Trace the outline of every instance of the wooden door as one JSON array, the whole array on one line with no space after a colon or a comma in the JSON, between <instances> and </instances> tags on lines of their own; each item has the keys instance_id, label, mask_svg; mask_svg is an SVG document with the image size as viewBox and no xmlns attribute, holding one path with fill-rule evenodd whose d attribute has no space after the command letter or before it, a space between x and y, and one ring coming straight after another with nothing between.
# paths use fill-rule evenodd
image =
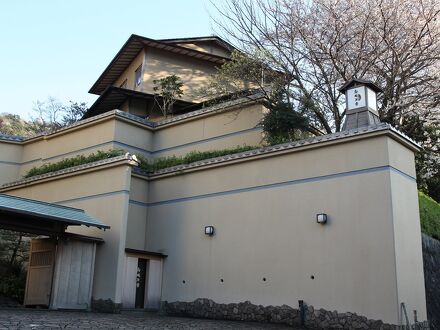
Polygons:
<instances>
[{"instance_id":1,"label":"wooden door","mask_svg":"<svg viewBox=\"0 0 440 330\"><path fill-rule=\"evenodd\" d=\"M34 305L49 306L50 300L52 282L56 245L53 239L45 238L47 239L36 239L31 241L30 254L26 284L26 288L24 301L24 305Z\"/></svg>"},{"instance_id":2,"label":"wooden door","mask_svg":"<svg viewBox=\"0 0 440 330\"><path fill-rule=\"evenodd\" d=\"M162 280L162 260L156 260L150 259L148 261L147 274L146 285L146 289L145 308L151 310L158 310L160 307L161 296Z\"/></svg>"},{"instance_id":3,"label":"wooden door","mask_svg":"<svg viewBox=\"0 0 440 330\"><path fill-rule=\"evenodd\" d=\"M126 269L123 287L122 301L124 309L141 308L152 310L156 310L160 308L162 277L162 261L155 259L138 258L134 256L128 256L126 262Z\"/></svg>"},{"instance_id":4,"label":"wooden door","mask_svg":"<svg viewBox=\"0 0 440 330\"><path fill-rule=\"evenodd\" d=\"M95 260L96 242L81 241L72 239L66 240L63 239L58 241L52 290L52 294L51 309L88 309L91 305L91 300Z\"/></svg>"}]
</instances>

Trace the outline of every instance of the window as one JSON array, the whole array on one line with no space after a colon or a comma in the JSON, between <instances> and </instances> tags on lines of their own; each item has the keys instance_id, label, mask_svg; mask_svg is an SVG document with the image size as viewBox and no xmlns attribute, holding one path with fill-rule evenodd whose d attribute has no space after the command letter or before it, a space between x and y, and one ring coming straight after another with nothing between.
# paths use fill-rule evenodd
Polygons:
<instances>
[{"instance_id":1,"label":"window","mask_svg":"<svg viewBox=\"0 0 440 330\"><path fill-rule=\"evenodd\" d=\"M125 79L121 85L118 87L123 88L127 88L127 79Z\"/></svg>"},{"instance_id":2,"label":"window","mask_svg":"<svg viewBox=\"0 0 440 330\"><path fill-rule=\"evenodd\" d=\"M141 83L141 66L139 66L135 71L135 86L139 86Z\"/></svg>"}]
</instances>

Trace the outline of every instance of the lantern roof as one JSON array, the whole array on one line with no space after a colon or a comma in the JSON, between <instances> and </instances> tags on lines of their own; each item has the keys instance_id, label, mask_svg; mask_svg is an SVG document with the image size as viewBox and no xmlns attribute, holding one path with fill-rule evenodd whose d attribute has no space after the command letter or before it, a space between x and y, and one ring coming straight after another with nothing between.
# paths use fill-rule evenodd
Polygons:
<instances>
[{"instance_id":1,"label":"lantern roof","mask_svg":"<svg viewBox=\"0 0 440 330\"><path fill-rule=\"evenodd\" d=\"M361 86L366 86L373 90L374 92L379 93L383 93L383 89L377 85L370 81L361 79L353 78L342 86L339 90L342 93L346 93L344 92L352 87Z\"/></svg>"}]
</instances>

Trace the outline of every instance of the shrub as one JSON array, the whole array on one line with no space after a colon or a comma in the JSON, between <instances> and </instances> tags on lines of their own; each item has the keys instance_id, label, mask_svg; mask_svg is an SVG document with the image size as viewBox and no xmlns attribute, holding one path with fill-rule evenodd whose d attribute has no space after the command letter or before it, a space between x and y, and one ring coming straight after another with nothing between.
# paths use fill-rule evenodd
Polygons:
<instances>
[{"instance_id":1,"label":"shrub","mask_svg":"<svg viewBox=\"0 0 440 330\"><path fill-rule=\"evenodd\" d=\"M440 239L440 204L422 192L419 191L419 205L421 226L422 232L428 235L437 239Z\"/></svg>"},{"instance_id":2,"label":"shrub","mask_svg":"<svg viewBox=\"0 0 440 330\"><path fill-rule=\"evenodd\" d=\"M276 103L269 107L270 109L260 122L260 125L266 134L265 139L269 145L273 145L297 140L305 138L307 135L307 129L309 126L308 119L299 112L295 111L286 103L278 101Z\"/></svg>"},{"instance_id":3,"label":"shrub","mask_svg":"<svg viewBox=\"0 0 440 330\"><path fill-rule=\"evenodd\" d=\"M178 157L175 156L159 158L149 160L142 156L138 156L140 163L140 168L144 171L150 173L162 169L179 165L188 164L199 161L231 154L257 149L259 147L253 146L237 146L236 148L208 151L203 152L193 151L189 153L184 156Z\"/></svg>"},{"instance_id":4,"label":"shrub","mask_svg":"<svg viewBox=\"0 0 440 330\"><path fill-rule=\"evenodd\" d=\"M140 161L140 168L146 172L150 173L164 168L193 163L194 162L226 155L236 153L257 149L259 147L253 146L237 146L236 148L208 151L204 152L192 151L184 156L178 157L174 156L168 157L158 158L150 160L141 155L137 155ZM105 159L122 155L126 152L123 150L112 150L108 151L99 151L95 154L91 154L87 156L81 155L71 158L66 158L58 162L45 164L39 167L34 167L26 173L24 177L27 178L52 172Z\"/></svg>"},{"instance_id":5,"label":"shrub","mask_svg":"<svg viewBox=\"0 0 440 330\"><path fill-rule=\"evenodd\" d=\"M23 303L24 295L25 291L26 277L26 272L23 270L19 275L15 274L2 274L2 278L0 282L0 296L7 297L19 302L19 303Z\"/></svg>"},{"instance_id":6,"label":"shrub","mask_svg":"<svg viewBox=\"0 0 440 330\"><path fill-rule=\"evenodd\" d=\"M93 153L87 156L82 155L74 156L76 157L62 159L61 161L54 163L48 163L41 166L30 169L24 176L26 178L44 174L68 168L89 163L122 155L126 152L122 150L110 150L108 151L98 151L97 153Z\"/></svg>"}]
</instances>

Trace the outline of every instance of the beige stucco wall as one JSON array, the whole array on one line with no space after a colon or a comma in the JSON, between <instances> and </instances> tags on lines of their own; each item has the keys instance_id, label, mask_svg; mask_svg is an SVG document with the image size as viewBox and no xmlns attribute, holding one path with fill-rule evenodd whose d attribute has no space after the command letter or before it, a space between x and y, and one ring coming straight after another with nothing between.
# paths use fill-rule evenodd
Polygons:
<instances>
[{"instance_id":1,"label":"beige stucco wall","mask_svg":"<svg viewBox=\"0 0 440 330\"><path fill-rule=\"evenodd\" d=\"M271 305L287 304L295 307L300 299L316 307L331 310L355 312L368 317L398 324L399 314L399 302L404 301L410 308L418 311L419 319L426 319L423 286L423 268L420 262L421 250L418 217L408 216L404 218L407 223L406 229L396 228L396 210L393 201L404 198L389 166L391 154L399 154L398 150L389 151L393 141L388 137L382 136L273 157L156 179L149 182L148 195L137 192L130 197L129 223L140 223L141 219L130 219L147 215L145 250L164 252L168 257L164 264L163 301L190 301L202 297L225 303L249 300L254 304ZM410 245L416 252L402 254L396 251L399 241ZM322 212L329 214L329 224L323 226L316 223L316 214ZM215 225L216 235L210 239L203 234L204 225ZM397 272L408 272L408 264L413 264L412 273L419 274L397 276ZM410 182L408 195L416 194L416 187ZM141 246L142 239L138 239L135 246Z\"/></svg>"},{"instance_id":2,"label":"beige stucco wall","mask_svg":"<svg viewBox=\"0 0 440 330\"><path fill-rule=\"evenodd\" d=\"M68 231L96 237L102 237L105 242L97 247L95 270L93 286L93 299L111 299L117 303L121 302L122 284L126 257L124 252L127 222L131 169L129 165L123 164L118 166L48 181L7 190L2 192L9 194L83 209L91 216L112 227L105 231L94 228L70 226Z\"/></svg>"},{"instance_id":3,"label":"beige stucco wall","mask_svg":"<svg viewBox=\"0 0 440 330\"><path fill-rule=\"evenodd\" d=\"M197 118L172 125L162 127L155 131L153 143L154 157L161 157L175 155L179 156L195 150L199 151L216 150L245 145L257 146L261 144L263 136L261 129L256 127L263 116L264 108L261 104L249 104L239 109L217 113L209 116Z\"/></svg>"},{"instance_id":4,"label":"beige stucco wall","mask_svg":"<svg viewBox=\"0 0 440 330\"><path fill-rule=\"evenodd\" d=\"M148 93L153 93L153 80L167 77L174 74L182 78L184 95L182 97L183 100L196 102L202 98L196 96L198 91L207 81L209 75L215 73L215 64L205 61L198 60L193 58L174 54L169 52L158 50L150 47L146 52L145 63L143 73L143 87L142 91Z\"/></svg>"},{"instance_id":5,"label":"beige stucco wall","mask_svg":"<svg viewBox=\"0 0 440 330\"><path fill-rule=\"evenodd\" d=\"M113 144L115 133L115 120L110 119L94 123L87 123L69 130L43 137L39 137L35 139L27 141L23 144L23 152L22 165L20 169L20 175L23 175L33 167L38 167L45 163L53 163L59 161L64 158L69 158L81 154L86 155L101 150L108 150L114 148Z\"/></svg>"},{"instance_id":6,"label":"beige stucco wall","mask_svg":"<svg viewBox=\"0 0 440 330\"><path fill-rule=\"evenodd\" d=\"M181 156L195 150L201 151L225 149L245 145L259 145L262 141L262 130L255 127L263 116L264 106L257 104L249 104L244 106L240 110L234 109L217 112L171 123L154 129L124 118L111 116L93 121L87 121L74 127L52 134L31 139L21 143L1 142L2 152L0 159L0 165L4 169L0 174L0 183L6 183L15 181L23 177L31 168L40 166L47 163L55 163L65 158L70 158L80 155L85 155L111 149L123 149L134 154L140 154L149 157Z\"/></svg>"},{"instance_id":7,"label":"beige stucco wall","mask_svg":"<svg viewBox=\"0 0 440 330\"><path fill-rule=\"evenodd\" d=\"M390 139L388 145L391 165L393 169L390 174L391 202L393 214L394 240L396 255L397 285L398 291L398 304L404 302L407 312L411 315L413 310L417 310L419 316L426 320L426 310L420 310L419 306L423 305L426 302L423 272L417 270L423 269L422 245L421 236L417 237L414 233L421 233L421 228L420 223L415 166L413 153L395 141Z\"/></svg>"},{"instance_id":8,"label":"beige stucco wall","mask_svg":"<svg viewBox=\"0 0 440 330\"><path fill-rule=\"evenodd\" d=\"M145 205L148 201L148 181L139 178L133 177L132 176L130 190L130 200L134 202L129 204L127 227L127 236L125 246L128 248L140 250L145 250L146 246L147 228L147 223L148 219L147 212Z\"/></svg>"},{"instance_id":9,"label":"beige stucco wall","mask_svg":"<svg viewBox=\"0 0 440 330\"><path fill-rule=\"evenodd\" d=\"M22 160L23 147L21 144L7 141L0 141L0 185L14 180L18 180L19 176L19 171Z\"/></svg>"},{"instance_id":10,"label":"beige stucco wall","mask_svg":"<svg viewBox=\"0 0 440 330\"><path fill-rule=\"evenodd\" d=\"M250 161L148 180L132 175L127 165L12 189L5 192L20 196L82 208L113 228L105 232L88 228L76 228L72 230L88 235L103 237L106 243L98 248L93 297L120 302L126 260L125 247L168 254L164 266L163 300L193 300L200 297L211 298L218 302L233 302L249 300L256 304L273 305L287 304L295 307L300 299L319 308L352 312L393 323L398 323L399 302L405 302L408 311L417 310L420 319L426 318L422 262L413 152L386 135L355 139L351 142L337 141L319 147L309 146L297 151ZM229 138L238 138L244 135L222 136L254 126L264 109L255 104L245 110L198 117L152 130L125 119L117 118L99 121L52 137L19 144L5 144L5 155L17 161L25 157L60 157L67 152L89 152L98 140L103 146L124 147L131 152L154 156L156 151L170 148L167 152L201 149L206 144L198 142L208 139L210 148L217 142L222 147L234 146ZM329 214L330 222L327 226L316 225L315 218L320 211ZM211 239L202 234L204 225L215 225L217 234Z\"/></svg>"},{"instance_id":11,"label":"beige stucco wall","mask_svg":"<svg viewBox=\"0 0 440 330\"><path fill-rule=\"evenodd\" d=\"M127 80L127 84L126 88L132 90L143 91L143 88L142 83L138 86L135 85L135 71L142 65L141 72L145 69L144 68L145 50L141 50L139 53L131 63L124 71L114 83L113 86L120 87L122 83L126 80Z\"/></svg>"},{"instance_id":12,"label":"beige stucco wall","mask_svg":"<svg viewBox=\"0 0 440 330\"><path fill-rule=\"evenodd\" d=\"M135 123L129 121L119 120L115 120L115 133L114 138L116 146L123 149L135 154L142 154L148 156L153 150L153 136L154 134L152 130L144 127Z\"/></svg>"}]
</instances>

